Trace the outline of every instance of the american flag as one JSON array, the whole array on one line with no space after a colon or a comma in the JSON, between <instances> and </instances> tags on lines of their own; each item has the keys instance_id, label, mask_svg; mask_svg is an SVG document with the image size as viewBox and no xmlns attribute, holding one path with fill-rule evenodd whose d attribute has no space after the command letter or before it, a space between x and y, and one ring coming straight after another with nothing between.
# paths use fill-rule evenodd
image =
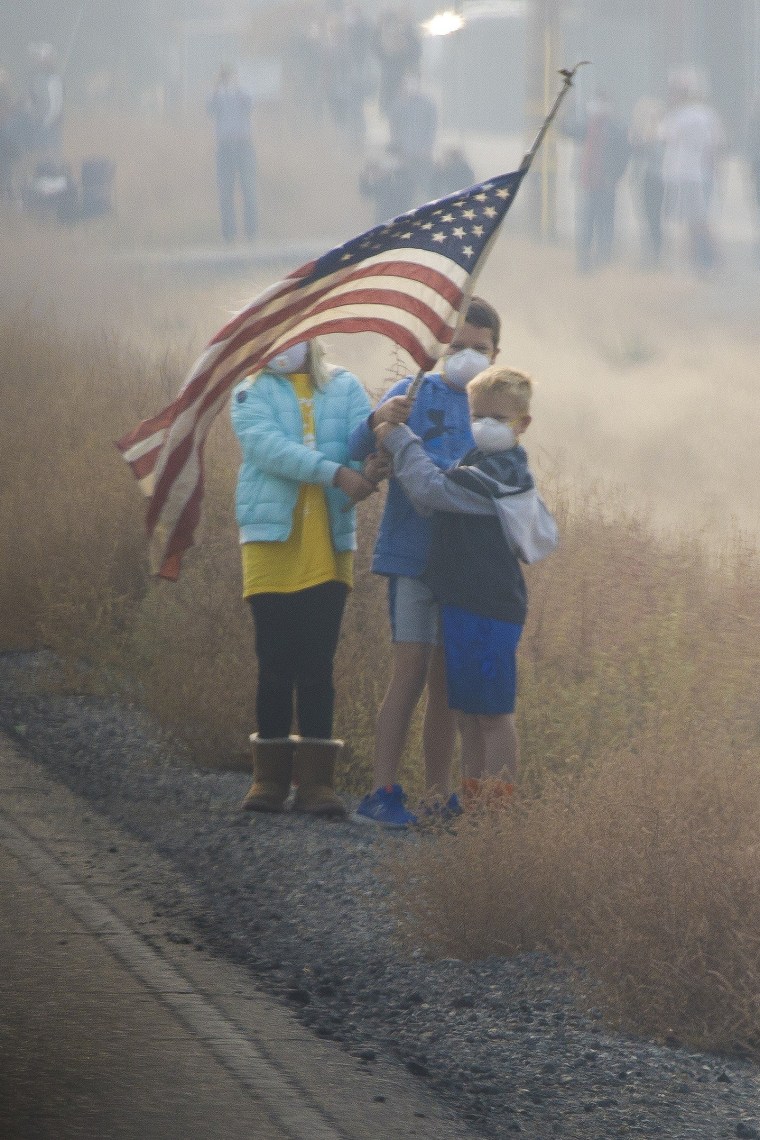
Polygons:
<instances>
[{"instance_id":1,"label":"american flag","mask_svg":"<svg viewBox=\"0 0 760 1140\"><path fill-rule=\"evenodd\" d=\"M177 580L182 554L193 544L203 493L203 448L211 424L225 405L231 388L292 344L324 334L372 331L386 336L406 350L420 369L431 368L451 339L479 271L525 173L525 167L425 205L378 226L306 264L256 297L217 333L193 367L173 403L120 439L116 444L150 501L146 520L153 566L162 577Z\"/></svg>"}]
</instances>

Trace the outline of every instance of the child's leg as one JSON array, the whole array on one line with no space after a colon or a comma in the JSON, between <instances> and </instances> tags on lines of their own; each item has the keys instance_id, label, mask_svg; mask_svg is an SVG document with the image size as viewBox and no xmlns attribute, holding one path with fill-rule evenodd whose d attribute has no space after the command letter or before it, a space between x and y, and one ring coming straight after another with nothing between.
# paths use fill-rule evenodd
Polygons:
<instances>
[{"instance_id":1,"label":"child's leg","mask_svg":"<svg viewBox=\"0 0 760 1140\"><path fill-rule=\"evenodd\" d=\"M297 665L295 647L297 643L298 617L292 594L256 594L248 599L255 627L255 649L258 666L258 675L256 697L256 715L259 737L263 740L288 738L292 727L295 684Z\"/></svg>"},{"instance_id":2,"label":"child's leg","mask_svg":"<svg viewBox=\"0 0 760 1140\"><path fill-rule=\"evenodd\" d=\"M475 718L479 723L483 741L484 776L502 779L513 784L517 781L519 762L519 741L514 713L492 716L480 714Z\"/></svg>"},{"instance_id":3,"label":"child's leg","mask_svg":"<svg viewBox=\"0 0 760 1140\"><path fill-rule=\"evenodd\" d=\"M485 774L484 739L479 717L475 715L459 712L455 715L462 743L461 764L463 781L472 780L481 780Z\"/></svg>"},{"instance_id":4,"label":"child's leg","mask_svg":"<svg viewBox=\"0 0 760 1140\"><path fill-rule=\"evenodd\" d=\"M447 798L451 790L451 773L456 737L456 714L449 708L443 647L439 645L432 649L427 679L427 697L423 728L423 749L427 790Z\"/></svg>"},{"instance_id":5,"label":"child's leg","mask_svg":"<svg viewBox=\"0 0 760 1140\"><path fill-rule=\"evenodd\" d=\"M414 710L423 691L432 647L428 644L413 642L397 642L393 646L391 679L377 718L376 731L374 778L374 788L390 785L396 782L398 770Z\"/></svg>"},{"instance_id":6,"label":"child's leg","mask_svg":"<svg viewBox=\"0 0 760 1140\"><path fill-rule=\"evenodd\" d=\"M419 579L398 576L389 580L389 612L394 642L391 680L378 715L376 730L374 787L384 787L397 782L397 774L413 714L424 687L432 651L438 639L438 606L429 588Z\"/></svg>"},{"instance_id":7,"label":"child's leg","mask_svg":"<svg viewBox=\"0 0 760 1140\"><path fill-rule=\"evenodd\" d=\"M458 713L458 721L463 743L463 770L462 793L465 807L505 807L510 801L516 784L519 750L514 714L489 715Z\"/></svg>"}]
</instances>

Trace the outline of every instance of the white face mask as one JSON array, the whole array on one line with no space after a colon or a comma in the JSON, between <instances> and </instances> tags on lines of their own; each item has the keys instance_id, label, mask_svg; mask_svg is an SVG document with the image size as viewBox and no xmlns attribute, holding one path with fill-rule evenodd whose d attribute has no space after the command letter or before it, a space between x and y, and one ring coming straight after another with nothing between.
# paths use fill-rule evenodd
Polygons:
<instances>
[{"instance_id":1,"label":"white face mask","mask_svg":"<svg viewBox=\"0 0 760 1140\"><path fill-rule=\"evenodd\" d=\"M273 358L266 367L282 375L304 371L308 353L308 341L296 343Z\"/></svg>"},{"instance_id":2,"label":"white face mask","mask_svg":"<svg viewBox=\"0 0 760 1140\"><path fill-rule=\"evenodd\" d=\"M484 453L491 453L510 449L516 445L517 438L513 429L510 424L502 422L492 417L473 418L471 426L473 436L477 448Z\"/></svg>"},{"instance_id":3,"label":"white face mask","mask_svg":"<svg viewBox=\"0 0 760 1140\"><path fill-rule=\"evenodd\" d=\"M472 348L463 348L444 358L443 367L443 374L447 382L457 388L463 390L472 379L491 364L490 357Z\"/></svg>"}]
</instances>

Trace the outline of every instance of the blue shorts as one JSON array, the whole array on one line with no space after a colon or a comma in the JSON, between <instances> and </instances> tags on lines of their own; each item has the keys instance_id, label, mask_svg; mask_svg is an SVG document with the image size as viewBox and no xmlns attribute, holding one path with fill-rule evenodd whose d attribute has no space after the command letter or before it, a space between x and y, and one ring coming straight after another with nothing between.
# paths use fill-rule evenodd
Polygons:
<instances>
[{"instance_id":1,"label":"blue shorts","mask_svg":"<svg viewBox=\"0 0 760 1140\"><path fill-rule=\"evenodd\" d=\"M388 577L388 602L393 643L406 642L434 645L440 644L439 606L432 592L422 579L398 575Z\"/></svg>"},{"instance_id":2,"label":"blue shorts","mask_svg":"<svg viewBox=\"0 0 760 1140\"><path fill-rule=\"evenodd\" d=\"M491 715L511 714L515 710L517 683L516 650L522 631L522 625L484 617L449 605L442 605L440 609L447 678L448 699L449 707L465 713Z\"/></svg>"}]
</instances>

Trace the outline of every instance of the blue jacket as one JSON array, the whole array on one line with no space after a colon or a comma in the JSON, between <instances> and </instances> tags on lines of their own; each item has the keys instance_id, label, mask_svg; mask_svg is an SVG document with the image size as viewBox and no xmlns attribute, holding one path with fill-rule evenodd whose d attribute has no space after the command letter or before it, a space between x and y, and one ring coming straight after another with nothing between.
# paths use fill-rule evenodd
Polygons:
<instances>
[{"instance_id":1,"label":"blue jacket","mask_svg":"<svg viewBox=\"0 0 760 1140\"><path fill-rule=\"evenodd\" d=\"M441 470L447 470L461 459L474 445L470 424L469 408L466 393L453 388L445 382L439 374L431 373L426 375L416 397L408 423L409 428L421 439L426 453ZM375 547L372 568L378 574L420 577L428 563L431 535L431 520L418 514L397 479L393 476L389 481L388 493ZM367 420L351 434L349 451L352 458L362 460L377 447ZM394 385L385 395L381 403L395 396L406 394L412 380L408 377Z\"/></svg>"},{"instance_id":2,"label":"blue jacket","mask_svg":"<svg viewBox=\"0 0 760 1140\"><path fill-rule=\"evenodd\" d=\"M338 468L349 463L348 439L352 431L368 416L371 406L363 387L354 375L342 369L334 369L328 384L314 393L315 445L303 443L303 421L298 398L289 380L266 370L254 378L249 377L234 388L231 401L232 424L241 446L243 459L239 472L236 497L236 515L240 531L240 542L288 540L292 525L292 516L302 482L324 486L334 549L339 552L356 549L356 511L346 509L351 500L331 484Z\"/></svg>"}]
</instances>

